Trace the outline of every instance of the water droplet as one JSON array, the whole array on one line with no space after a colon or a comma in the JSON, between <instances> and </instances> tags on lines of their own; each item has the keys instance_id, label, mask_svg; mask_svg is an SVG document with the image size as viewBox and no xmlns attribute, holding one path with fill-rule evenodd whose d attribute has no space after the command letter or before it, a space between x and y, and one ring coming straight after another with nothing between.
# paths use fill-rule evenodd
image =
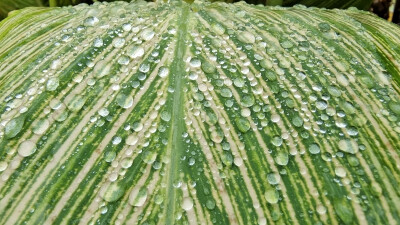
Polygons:
<instances>
[{"instance_id":1,"label":"water droplet","mask_svg":"<svg viewBox=\"0 0 400 225\"><path fill-rule=\"evenodd\" d=\"M271 204L275 204L278 203L279 199L279 195L278 191L272 188L268 189L264 194L264 196L267 202Z\"/></svg>"},{"instance_id":2,"label":"water droplet","mask_svg":"<svg viewBox=\"0 0 400 225\"><path fill-rule=\"evenodd\" d=\"M0 163L0 172L1 172L7 169L8 165L7 162L3 162L5 161L1 162Z\"/></svg>"},{"instance_id":3,"label":"water droplet","mask_svg":"<svg viewBox=\"0 0 400 225\"><path fill-rule=\"evenodd\" d=\"M390 101L389 104L389 108L396 114L400 116L400 103L392 101Z\"/></svg>"},{"instance_id":4,"label":"water droplet","mask_svg":"<svg viewBox=\"0 0 400 225\"><path fill-rule=\"evenodd\" d=\"M182 202L182 206L181 204L182 209L185 209L183 210L188 211L192 209L193 207L193 203L194 205L193 199L189 197L185 197Z\"/></svg>"},{"instance_id":5,"label":"water droplet","mask_svg":"<svg viewBox=\"0 0 400 225\"><path fill-rule=\"evenodd\" d=\"M138 141L139 140L137 136L133 134L131 134L126 138L125 142L127 145L131 145L131 146L136 144Z\"/></svg>"},{"instance_id":6,"label":"water droplet","mask_svg":"<svg viewBox=\"0 0 400 225\"><path fill-rule=\"evenodd\" d=\"M228 98L232 97L232 93L230 89L228 88L222 88L220 94L221 92L221 96L227 98Z\"/></svg>"},{"instance_id":7,"label":"water droplet","mask_svg":"<svg viewBox=\"0 0 400 225\"><path fill-rule=\"evenodd\" d=\"M161 114L161 119L166 122L169 122L171 118L171 113L167 111L163 111Z\"/></svg>"},{"instance_id":8,"label":"water droplet","mask_svg":"<svg viewBox=\"0 0 400 225\"><path fill-rule=\"evenodd\" d=\"M316 154L320 153L320 148L318 144L314 143L310 145L308 149L311 154Z\"/></svg>"},{"instance_id":9,"label":"water droplet","mask_svg":"<svg viewBox=\"0 0 400 225\"><path fill-rule=\"evenodd\" d=\"M247 119L240 117L241 118L236 118L235 121L237 126L239 130L243 133L247 132L250 128L250 123Z\"/></svg>"},{"instance_id":10,"label":"water droplet","mask_svg":"<svg viewBox=\"0 0 400 225\"><path fill-rule=\"evenodd\" d=\"M217 23L213 23L212 25L212 29L215 33L219 35L223 35L225 33L225 29L222 25Z\"/></svg>"},{"instance_id":11,"label":"water droplet","mask_svg":"<svg viewBox=\"0 0 400 225\"><path fill-rule=\"evenodd\" d=\"M253 95L246 95L242 97L241 101L241 105L245 107L250 107L254 105L255 101L255 99Z\"/></svg>"},{"instance_id":12,"label":"water droplet","mask_svg":"<svg viewBox=\"0 0 400 225\"><path fill-rule=\"evenodd\" d=\"M211 140L215 143L221 143L223 139L223 134L220 134L222 133L216 131L212 131L211 134Z\"/></svg>"},{"instance_id":13,"label":"water droplet","mask_svg":"<svg viewBox=\"0 0 400 225\"><path fill-rule=\"evenodd\" d=\"M96 38L95 38L93 42L93 46L98 48L103 46L104 43L103 42L102 38L98 38L100 37Z\"/></svg>"},{"instance_id":14,"label":"water droplet","mask_svg":"<svg viewBox=\"0 0 400 225\"><path fill-rule=\"evenodd\" d=\"M271 185L275 185L279 183L280 181L280 175L277 173L270 173L267 175L267 179L268 181Z\"/></svg>"},{"instance_id":15,"label":"water droplet","mask_svg":"<svg viewBox=\"0 0 400 225\"><path fill-rule=\"evenodd\" d=\"M250 44L256 43L255 42L255 36L251 33L247 31L243 31L238 34L238 40L245 43Z\"/></svg>"},{"instance_id":16,"label":"water droplet","mask_svg":"<svg viewBox=\"0 0 400 225\"><path fill-rule=\"evenodd\" d=\"M341 198L343 199L335 199L334 202L334 208L336 213L345 224L353 224L354 220L353 219L354 215L351 207L345 198Z\"/></svg>"},{"instance_id":17,"label":"water droplet","mask_svg":"<svg viewBox=\"0 0 400 225\"><path fill-rule=\"evenodd\" d=\"M318 26L320 31L322 32L326 32L330 31L331 27L328 23L322 22L323 23L319 23Z\"/></svg>"},{"instance_id":18,"label":"water droplet","mask_svg":"<svg viewBox=\"0 0 400 225\"><path fill-rule=\"evenodd\" d=\"M127 109L131 107L132 107L133 103L133 97L131 96L126 95L122 93L119 93L116 98L116 101L119 106L125 109Z\"/></svg>"},{"instance_id":19,"label":"water droplet","mask_svg":"<svg viewBox=\"0 0 400 225\"><path fill-rule=\"evenodd\" d=\"M95 78L101 78L105 76L110 74L111 70L111 64L108 64L105 60L101 60L100 62L99 60L93 69L93 74Z\"/></svg>"},{"instance_id":20,"label":"water droplet","mask_svg":"<svg viewBox=\"0 0 400 225\"><path fill-rule=\"evenodd\" d=\"M75 95L73 96L72 96L67 104L67 108L73 112L78 112L84 105L87 99L80 95Z\"/></svg>"},{"instance_id":21,"label":"water droplet","mask_svg":"<svg viewBox=\"0 0 400 225\"><path fill-rule=\"evenodd\" d=\"M125 189L121 184L117 182L113 182L112 184L111 182L105 191L101 196L106 202L114 202L121 198L124 195Z\"/></svg>"},{"instance_id":22,"label":"water droplet","mask_svg":"<svg viewBox=\"0 0 400 225\"><path fill-rule=\"evenodd\" d=\"M288 164L289 158L288 154L285 152L278 152L276 155L275 160L278 165L285 166Z\"/></svg>"},{"instance_id":23,"label":"water droplet","mask_svg":"<svg viewBox=\"0 0 400 225\"><path fill-rule=\"evenodd\" d=\"M278 147L282 145L283 141L281 137L279 136L274 136L271 141L273 145Z\"/></svg>"},{"instance_id":24,"label":"water droplet","mask_svg":"<svg viewBox=\"0 0 400 225\"><path fill-rule=\"evenodd\" d=\"M323 100L319 100L321 101L317 101L316 104L316 108L319 110L325 110L328 106L327 102Z\"/></svg>"},{"instance_id":25,"label":"water droplet","mask_svg":"<svg viewBox=\"0 0 400 225\"><path fill-rule=\"evenodd\" d=\"M142 63L139 67L139 71L143 73L145 73L149 72L150 68L150 64L146 63ZM139 79L142 80L144 79Z\"/></svg>"},{"instance_id":26,"label":"water droplet","mask_svg":"<svg viewBox=\"0 0 400 225\"><path fill-rule=\"evenodd\" d=\"M340 150L351 154L356 154L358 152L359 148L357 142L353 140L347 139L343 139L339 141L338 146Z\"/></svg>"},{"instance_id":27,"label":"water droplet","mask_svg":"<svg viewBox=\"0 0 400 225\"><path fill-rule=\"evenodd\" d=\"M214 73L216 71L216 67L214 65L207 61L206 61L202 63L201 67L204 72L210 74L210 73Z\"/></svg>"},{"instance_id":28,"label":"water droplet","mask_svg":"<svg viewBox=\"0 0 400 225\"><path fill-rule=\"evenodd\" d=\"M216 204L214 200L210 199L206 201L206 206L209 210L213 210L215 208Z\"/></svg>"},{"instance_id":29,"label":"water droplet","mask_svg":"<svg viewBox=\"0 0 400 225\"><path fill-rule=\"evenodd\" d=\"M99 22L98 18L96 17L90 16L92 17L88 17L84 20L83 24L86 26L93 26Z\"/></svg>"},{"instance_id":30,"label":"water droplet","mask_svg":"<svg viewBox=\"0 0 400 225\"><path fill-rule=\"evenodd\" d=\"M155 33L153 30L154 29L148 28L144 30L143 30L141 34L142 39L146 41L149 41L150 40L154 37Z\"/></svg>"},{"instance_id":31,"label":"water droplet","mask_svg":"<svg viewBox=\"0 0 400 225\"><path fill-rule=\"evenodd\" d=\"M294 116L296 117L293 117L292 122L295 127L302 127L303 123L304 123L302 118L298 116Z\"/></svg>"},{"instance_id":32,"label":"water droplet","mask_svg":"<svg viewBox=\"0 0 400 225\"><path fill-rule=\"evenodd\" d=\"M346 177L346 173L347 174L345 169L342 167L337 167L336 166L335 171L336 176L343 178Z\"/></svg>"},{"instance_id":33,"label":"water droplet","mask_svg":"<svg viewBox=\"0 0 400 225\"><path fill-rule=\"evenodd\" d=\"M128 65L130 61L129 59L130 58L124 55L120 56L122 57L119 57L117 62L119 63L117 64L124 65Z\"/></svg>"},{"instance_id":34,"label":"water droplet","mask_svg":"<svg viewBox=\"0 0 400 225\"><path fill-rule=\"evenodd\" d=\"M169 71L168 67L162 66L161 66L158 71L158 76L161 76L159 77L164 78L168 76L169 72Z\"/></svg>"},{"instance_id":35,"label":"water droplet","mask_svg":"<svg viewBox=\"0 0 400 225\"><path fill-rule=\"evenodd\" d=\"M8 122L5 126L5 137L8 139L12 138L18 135L18 134L21 130L24 124L25 118L24 116L20 116L18 117L13 119Z\"/></svg>"},{"instance_id":36,"label":"water droplet","mask_svg":"<svg viewBox=\"0 0 400 225\"><path fill-rule=\"evenodd\" d=\"M36 152L37 148L35 143L33 141L27 140L28 141L24 141L19 145L18 150L17 149L19 155L23 157L27 157L31 155Z\"/></svg>"},{"instance_id":37,"label":"water droplet","mask_svg":"<svg viewBox=\"0 0 400 225\"><path fill-rule=\"evenodd\" d=\"M326 213L327 211L326 207L320 204L318 205L316 211L317 209L318 214L322 215Z\"/></svg>"},{"instance_id":38,"label":"water droplet","mask_svg":"<svg viewBox=\"0 0 400 225\"><path fill-rule=\"evenodd\" d=\"M46 86L46 90L48 91L52 91L56 90L59 85L59 79L57 78L50 78L47 82Z\"/></svg>"},{"instance_id":39,"label":"water droplet","mask_svg":"<svg viewBox=\"0 0 400 225\"><path fill-rule=\"evenodd\" d=\"M129 196L129 204L133 206L139 207L143 206L147 199L147 188L141 186L138 186L134 187Z\"/></svg>"},{"instance_id":40,"label":"water droplet","mask_svg":"<svg viewBox=\"0 0 400 225\"><path fill-rule=\"evenodd\" d=\"M130 57L134 59L141 57L144 55L144 48L140 46L139 46L134 45L129 47L126 54Z\"/></svg>"},{"instance_id":41,"label":"water droplet","mask_svg":"<svg viewBox=\"0 0 400 225\"><path fill-rule=\"evenodd\" d=\"M41 119L39 119L33 126L33 130L32 128L33 133L37 134L41 134L45 133L45 132L48 128L50 126L50 122L47 119L43 118Z\"/></svg>"},{"instance_id":42,"label":"water droplet","mask_svg":"<svg viewBox=\"0 0 400 225\"><path fill-rule=\"evenodd\" d=\"M201 66L201 62L200 59L196 58L192 58L189 63L191 67L195 68L199 68Z\"/></svg>"},{"instance_id":43,"label":"water droplet","mask_svg":"<svg viewBox=\"0 0 400 225\"><path fill-rule=\"evenodd\" d=\"M371 190L374 195L379 197L380 196L382 195L382 189L380 185L378 185L380 184L376 182L372 182L371 186Z\"/></svg>"},{"instance_id":44,"label":"water droplet","mask_svg":"<svg viewBox=\"0 0 400 225\"><path fill-rule=\"evenodd\" d=\"M122 48L125 44L126 40L125 42L125 39L121 38L115 38L112 43L112 45L116 48Z\"/></svg>"}]
</instances>

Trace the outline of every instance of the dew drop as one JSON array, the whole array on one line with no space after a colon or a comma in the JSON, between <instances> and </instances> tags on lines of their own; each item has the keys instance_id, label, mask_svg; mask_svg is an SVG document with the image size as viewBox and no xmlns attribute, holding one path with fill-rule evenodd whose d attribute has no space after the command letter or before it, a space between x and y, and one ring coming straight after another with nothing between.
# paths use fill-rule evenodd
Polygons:
<instances>
[{"instance_id":1,"label":"dew drop","mask_svg":"<svg viewBox=\"0 0 400 225\"><path fill-rule=\"evenodd\" d=\"M17 149L19 155L23 157L27 157L31 155L36 152L37 148L35 143L33 141L27 140L25 141L24 141L19 145L18 150Z\"/></svg>"},{"instance_id":2,"label":"dew drop","mask_svg":"<svg viewBox=\"0 0 400 225\"><path fill-rule=\"evenodd\" d=\"M278 152L276 155L275 160L278 165L285 166L288 164L289 158L288 154L284 152Z\"/></svg>"},{"instance_id":3,"label":"dew drop","mask_svg":"<svg viewBox=\"0 0 400 225\"><path fill-rule=\"evenodd\" d=\"M264 194L264 196L267 202L271 204L275 204L278 203L279 199L279 195L278 191L272 188L268 189Z\"/></svg>"},{"instance_id":4,"label":"dew drop","mask_svg":"<svg viewBox=\"0 0 400 225\"><path fill-rule=\"evenodd\" d=\"M359 150L359 148L357 142L351 139L343 139L339 141L338 146L340 150L351 154L356 154Z\"/></svg>"},{"instance_id":5,"label":"dew drop","mask_svg":"<svg viewBox=\"0 0 400 225\"><path fill-rule=\"evenodd\" d=\"M144 48L140 46L139 46L134 45L129 47L126 54L130 57L134 59L141 57L144 55Z\"/></svg>"},{"instance_id":6,"label":"dew drop","mask_svg":"<svg viewBox=\"0 0 400 225\"><path fill-rule=\"evenodd\" d=\"M116 182L111 182L105 191L101 196L106 202L114 202L121 198L124 195L125 189L120 183Z\"/></svg>"},{"instance_id":7,"label":"dew drop","mask_svg":"<svg viewBox=\"0 0 400 225\"><path fill-rule=\"evenodd\" d=\"M310 145L308 149L311 154L316 154L320 153L320 148L318 144L314 143Z\"/></svg>"},{"instance_id":8,"label":"dew drop","mask_svg":"<svg viewBox=\"0 0 400 225\"><path fill-rule=\"evenodd\" d=\"M189 197L185 197L182 202L182 206L181 204L182 209L185 209L183 210L188 211L192 209L193 207L193 203L194 205L193 199Z\"/></svg>"},{"instance_id":9,"label":"dew drop","mask_svg":"<svg viewBox=\"0 0 400 225\"><path fill-rule=\"evenodd\" d=\"M247 31L243 31L238 34L238 40L245 43L250 44L256 43L255 42L255 36L251 33Z\"/></svg>"},{"instance_id":10,"label":"dew drop","mask_svg":"<svg viewBox=\"0 0 400 225\"><path fill-rule=\"evenodd\" d=\"M39 120L33 125L33 130L32 128L33 133L37 134L41 134L45 133L45 132L48 128L50 125L50 124L49 120L48 120L44 118L43 118Z\"/></svg>"},{"instance_id":11,"label":"dew drop","mask_svg":"<svg viewBox=\"0 0 400 225\"><path fill-rule=\"evenodd\" d=\"M46 86L46 90L48 91L52 91L56 90L59 85L59 79L57 78L51 78L47 81Z\"/></svg>"},{"instance_id":12,"label":"dew drop","mask_svg":"<svg viewBox=\"0 0 400 225\"><path fill-rule=\"evenodd\" d=\"M13 119L8 122L5 126L5 133L4 133L6 138L9 139L14 137L17 136L20 131L21 131L24 124L25 118L24 116L20 116L18 117Z\"/></svg>"},{"instance_id":13,"label":"dew drop","mask_svg":"<svg viewBox=\"0 0 400 225\"><path fill-rule=\"evenodd\" d=\"M164 78L168 76L169 72L169 71L168 67L162 66L161 66L158 71L158 76L161 76L159 77Z\"/></svg>"},{"instance_id":14,"label":"dew drop","mask_svg":"<svg viewBox=\"0 0 400 225\"><path fill-rule=\"evenodd\" d=\"M154 37L155 33L153 30L154 29L148 28L144 30L143 30L141 34L142 39L146 41L149 41L150 40Z\"/></svg>"},{"instance_id":15,"label":"dew drop","mask_svg":"<svg viewBox=\"0 0 400 225\"><path fill-rule=\"evenodd\" d=\"M132 107L133 103L133 97L131 96L126 95L121 93L119 93L116 98L116 101L119 106L125 109L127 109L131 107Z\"/></svg>"},{"instance_id":16,"label":"dew drop","mask_svg":"<svg viewBox=\"0 0 400 225\"><path fill-rule=\"evenodd\" d=\"M134 187L129 196L129 204L136 207L140 207L143 206L147 199L147 190L145 187L139 186L135 186L137 187Z\"/></svg>"}]
</instances>

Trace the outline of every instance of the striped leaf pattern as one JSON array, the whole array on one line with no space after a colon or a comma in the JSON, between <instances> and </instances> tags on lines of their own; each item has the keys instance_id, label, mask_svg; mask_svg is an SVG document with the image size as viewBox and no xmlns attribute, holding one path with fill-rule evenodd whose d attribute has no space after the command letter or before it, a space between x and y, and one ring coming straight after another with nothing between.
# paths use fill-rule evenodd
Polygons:
<instances>
[{"instance_id":1,"label":"striped leaf pattern","mask_svg":"<svg viewBox=\"0 0 400 225\"><path fill-rule=\"evenodd\" d=\"M400 167L400 45L399 28L368 13L359 11L308 9L304 7L287 8L218 3L138 3L117 2L61 8L37 8L19 11L0 23L0 224L361 224L400 224Z\"/></svg>"}]
</instances>

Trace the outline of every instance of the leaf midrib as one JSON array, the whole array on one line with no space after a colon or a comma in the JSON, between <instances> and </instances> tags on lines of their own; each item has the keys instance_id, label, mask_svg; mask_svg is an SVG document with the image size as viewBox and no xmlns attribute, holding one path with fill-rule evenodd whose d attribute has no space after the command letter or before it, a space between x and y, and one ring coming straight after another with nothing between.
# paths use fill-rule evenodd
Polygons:
<instances>
[{"instance_id":1,"label":"leaf midrib","mask_svg":"<svg viewBox=\"0 0 400 225\"><path fill-rule=\"evenodd\" d=\"M189 15L189 7L187 3L182 2L180 7L176 7L182 9L178 21L178 26L177 30L178 37L173 61L171 65L171 73L170 82L174 88L174 93L172 105L171 129L167 148L171 158L168 176L167 194L166 196L168 200L165 208L166 218L166 224L174 224L174 214L176 205L175 192L173 185L177 175L179 159L183 151L183 141L181 137L184 130L183 90L184 84L183 79L185 75L185 63L183 59L186 49L187 22Z\"/></svg>"}]
</instances>

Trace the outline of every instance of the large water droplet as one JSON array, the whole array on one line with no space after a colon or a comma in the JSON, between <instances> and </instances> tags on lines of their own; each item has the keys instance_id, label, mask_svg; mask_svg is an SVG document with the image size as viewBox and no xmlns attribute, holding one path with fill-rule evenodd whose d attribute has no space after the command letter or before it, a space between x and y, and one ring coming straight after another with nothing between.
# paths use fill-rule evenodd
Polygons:
<instances>
[{"instance_id":1,"label":"large water droplet","mask_svg":"<svg viewBox=\"0 0 400 225\"><path fill-rule=\"evenodd\" d=\"M33 133L38 134L42 134L47 130L50 125L50 123L47 119L43 118L39 120L33 125L33 130L32 128Z\"/></svg>"},{"instance_id":2,"label":"large water droplet","mask_svg":"<svg viewBox=\"0 0 400 225\"><path fill-rule=\"evenodd\" d=\"M279 194L277 190L275 189L271 188L267 190L264 194L264 196L268 203L272 204L276 204L279 200Z\"/></svg>"},{"instance_id":3,"label":"large water droplet","mask_svg":"<svg viewBox=\"0 0 400 225\"><path fill-rule=\"evenodd\" d=\"M129 47L126 54L130 57L134 59L137 58L138 58L144 55L144 48L140 46L139 46L134 45Z\"/></svg>"},{"instance_id":4,"label":"large water droplet","mask_svg":"<svg viewBox=\"0 0 400 225\"><path fill-rule=\"evenodd\" d=\"M240 117L241 118L236 118L235 121L237 126L240 131L244 133L248 131L249 130L251 126L250 127L250 123L247 119Z\"/></svg>"},{"instance_id":5,"label":"large water droplet","mask_svg":"<svg viewBox=\"0 0 400 225\"><path fill-rule=\"evenodd\" d=\"M320 148L318 144L314 143L310 145L309 148L308 147L310 153L312 154L316 154L320 153Z\"/></svg>"},{"instance_id":6,"label":"large water droplet","mask_svg":"<svg viewBox=\"0 0 400 225\"><path fill-rule=\"evenodd\" d=\"M194 205L193 199L189 197L185 197L182 202L182 206L181 204L182 209L185 209L183 210L188 211L192 209L193 207L193 203Z\"/></svg>"},{"instance_id":7,"label":"large water droplet","mask_svg":"<svg viewBox=\"0 0 400 225\"><path fill-rule=\"evenodd\" d=\"M129 204L131 204L133 206L139 207L143 206L147 199L147 190L145 187L139 186L135 186L137 187L134 187L129 196Z\"/></svg>"},{"instance_id":8,"label":"large water droplet","mask_svg":"<svg viewBox=\"0 0 400 225\"><path fill-rule=\"evenodd\" d=\"M343 139L339 141L338 146L340 150L351 154L356 154L358 152L359 148L357 142L351 139Z\"/></svg>"},{"instance_id":9,"label":"large water droplet","mask_svg":"<svg viewBox=\"0 0 400 225\"><path fill-rule=\"evenodd\" d=\"M111 70L111 64L107 63L105 60L101 60L100 62L99 60L93 69L93 73L94 77L99 78L101 78L105 76L110 74Z\"/></svg>"},{"instance_id":10,"label":"large water droplet","mask_svg":"<svg viewBox=\"0 0 400 225\"><path fill-rule=\"evenodd\" d=\"M289 158L288 154L285 152L278 152L276 155L275 160L278 165L285 166L288 164Z\"/></svg>"},{"instance_id":11,"label":"large water droplet","mask_svg":"<svg viewBox=\"0 0 400 225\"><path fill-rule=\"evenodd\" d=\"M101 197L107 202L114 202L121 198L124 195L125 189L121 184L117 182L114 182L110 184L109 185L102 196Z\"/></svg>"},{"instance_id":12,"label":"large water droplet","mask_svg":"<svg viewBox=\"0 0 400 225\"><path fill-rule=\"evenodd\" d=\"M55 78L51 78L47 81L46 86L46 90L51 91L52 91L56 90L59 85L59 79L54 77Z\"/></svg>"},{"instance_id":13,"label":"large water droplet","mask_svg":"<svg viewBox=\"0 0 400 225\"><path fill-rule=\"evenodd\" d=\"M33 141L27 140L25 141L24 141L19 145L18 150L17 149L19 155L23 157L27 157L31 155L36 152L37 148L35 143Z\"/></svg>"},{"instance_id":14,"label":"large water droplet","mask_svg":"<svg viewBox=\"0 0 400 225\"><path fill-rule=\"evenodd\" d=\"M133 103L133 97L131 96L126 95L122 93L119 93L116 98L116 101L119 106L125 109L127 109L131 107L132 107Z\"/></svg>"},{"instance_id":15,"label":"large water droplet","mask_svg":"<svg viewBox=\"0 0 400 225\"><path fill-rule=\"evenodd\" d=\"M18 117L13 119L8 122L5 127L5 137L9 139L15 137L21 130L24 124L25 118L24 116L20 116Z\"/></svg>"},{"instance_id":16,"label":"large water droplet","mask_svg":"<svg viewBox=\"0 0 400 225\"><path fill-rule=\"evenodd\" d=\"M158 76L160 76L162 78L167 77L169 73L169 71L168 67L162 66L161 66L158 71Z\"/></svg>"},{"instance_id":17,"label":"large water droplet","mask_svg":"<svg viewBox=\"0 0 400 225\"><path fill-rule=\"evenodd\" d=\"M255 42L255 37L252 33L245 31L243 31L238 34L238 40L245 43L250 44L256 43Z\"/></svg>"},{"instance_id":18,"label":"large water droplet","mask_svg":"<svg viewBox=\"0 0 400 225\"><path fill-rule=\"evenodd\" d=\"M149 41L150 40L154 37L155 33L153 30L154 29L148 28L144 30L143 30L141 34L142 39L146 41Z\"/></svg>"}]
</instances>

